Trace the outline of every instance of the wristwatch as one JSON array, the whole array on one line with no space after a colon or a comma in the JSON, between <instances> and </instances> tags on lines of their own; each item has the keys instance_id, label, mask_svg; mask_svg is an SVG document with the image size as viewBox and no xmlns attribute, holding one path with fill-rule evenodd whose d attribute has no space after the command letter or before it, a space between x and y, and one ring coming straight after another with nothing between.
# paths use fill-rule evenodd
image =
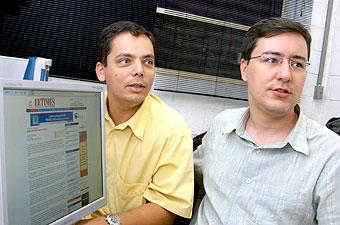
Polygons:
<instances>
[{"instance_id":1,"label":"wristwatch","mask_svg":"<svg viewBox=\"0 0 340 225\"><path fill-rule=\"evenodd\" d=\"M106 217L106 221L107 221L109 225L121 225L120 219L117 215L113 214L106 214L105 217Z\"/></svg>"}]
</instances>

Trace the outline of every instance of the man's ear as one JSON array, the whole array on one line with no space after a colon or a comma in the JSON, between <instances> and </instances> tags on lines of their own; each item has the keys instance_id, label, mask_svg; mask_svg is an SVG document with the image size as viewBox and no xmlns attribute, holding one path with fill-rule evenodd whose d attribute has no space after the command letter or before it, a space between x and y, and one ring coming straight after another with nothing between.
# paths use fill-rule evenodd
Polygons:
<instances>
[{"instance_id":1,"label":"man's ear","mask_svg":"<svg viewBox=\"0 0 340 225\"><path fill-rule=\"evenodd\" d=\"M247 81L247 73L246 73L248 65L248 60L246 60L242 58L240 64L240 68L241 76L243 81Z\"/></svg>"},{"instance_id":2,"label":"man's ear","mask_svg":"<svg viewBox=\"0 0 340 225\"><path fill-rule=\"evenodd\" d=\"M100 62L97 62L96 67L96 74L99 81L105 81L106 79L105 73L105 69L104 65Z\"/></svg>"}]
</instances>

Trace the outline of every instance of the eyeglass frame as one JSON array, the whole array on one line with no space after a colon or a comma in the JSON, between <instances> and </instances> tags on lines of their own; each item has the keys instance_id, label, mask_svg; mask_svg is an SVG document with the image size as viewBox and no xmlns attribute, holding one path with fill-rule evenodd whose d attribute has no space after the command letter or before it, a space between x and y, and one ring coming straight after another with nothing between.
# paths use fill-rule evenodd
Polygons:
<instances>
[{"instance_id":1,"label":"eyeglass frame","mask_svg":"<svg viewBox=\"0 0 340 225\"><path fill-rule=\"evenodd\" d=\"M310 64L310 62L305 58L301 56L293 56L289 58L283 56L279 53L275 52L265 52L260 55L249 58L247 64L249 64L250 60L253 59L260 58L266 55L271 55L278 56L280 64L282 65L283 61L283 58L285 58L289 60L289 65L293 72L294 70L292 66L292 62L294 62L294 59L300 59L304 61L305 63L305 68L301 68L305 71L309 70L307 69Z\"/></svg>"}]
</instances>

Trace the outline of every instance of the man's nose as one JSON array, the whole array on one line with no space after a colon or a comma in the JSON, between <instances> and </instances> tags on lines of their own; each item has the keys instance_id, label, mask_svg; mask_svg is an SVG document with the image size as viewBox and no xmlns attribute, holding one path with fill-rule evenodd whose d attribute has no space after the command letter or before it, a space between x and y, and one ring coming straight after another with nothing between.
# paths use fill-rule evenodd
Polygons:
<instances>
[{"instance_id":1,"label":"man's nose","mask_svg":"<svg viewBox=\"0 0 340 225\"><path fill-rule=\"evenodd\" d=\"M279 70L277 74L277 78L282 80L283 82L287 82L291 80L292 79L292 75L293 71L291 67L291 64L290 59L282 58L281 57L280 65L281 63Z\"/></svg>"},{"instance_id":2,"label":"man's nose","mask_svg":"<svg viewBox=\"0 0 340 225\"><path fill-rule=\"evenodd\" d=\"M143 66L141 62L136 62L134 67L133 76L143 76L144 72L143 70Z\"/></svg>"}]
</instances>

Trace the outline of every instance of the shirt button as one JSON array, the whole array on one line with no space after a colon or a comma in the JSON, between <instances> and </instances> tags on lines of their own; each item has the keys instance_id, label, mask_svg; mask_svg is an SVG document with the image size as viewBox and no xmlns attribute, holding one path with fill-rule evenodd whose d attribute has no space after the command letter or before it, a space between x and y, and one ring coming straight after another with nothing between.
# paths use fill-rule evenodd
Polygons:
<instances>
[{"instance_id":1,"label":"shirt button","mask_svg":"<svg viewBox=\"0 0 340 225\"><path fill-rule=\"evenodd\" d=\"M246 183L249 184L251 183L251 180L250 179L246 179Z\"/></svg>"},{"instance_id":2,"label":"shirt button","mask_svg":"<svg viewBox=\"0 0 340 225\"><path fill-rule=\"evenodd\" d=\"M238 206L236 206L235 209L238 213L240 211L240 207Z\"/></svg>"},{"instance_id":3,"label":"shirt button","mask_svg":"<svg viewBox=\"0 0 340 225\"><path fill-rule=\"evenodd\" d=\"M257 149L256 152L258 154L262 151L259 149Z\"/></svg>"}]
</instances>

